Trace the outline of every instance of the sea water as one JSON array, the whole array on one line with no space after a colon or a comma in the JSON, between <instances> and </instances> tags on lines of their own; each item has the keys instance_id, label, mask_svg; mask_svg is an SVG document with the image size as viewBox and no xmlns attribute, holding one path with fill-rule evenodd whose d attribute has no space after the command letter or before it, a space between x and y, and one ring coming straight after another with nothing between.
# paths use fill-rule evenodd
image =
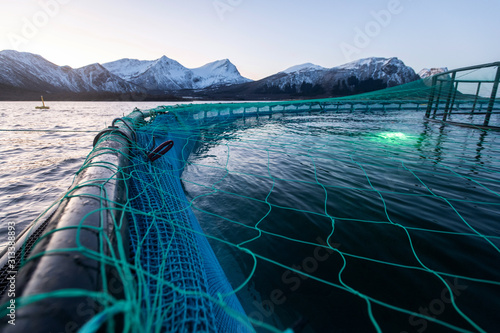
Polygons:
<instances>
[{"instance_id":1,"label":"sea water","mask_svg":"<svg viewBox=\"0 0 500 333\"><path fill-rule=\"evenodd\" d=\"M83 164L91 150L94 136L101 130L109 126L114 118L126 116L136 107L145 109L158 106L159 102L47 102L50 110L36 110L37 102L0 102L0 250L4 248L7 240L7 222L16 222L16 229L20 232L30 224L70 187L75 174Z\"/></svg>"},{"instance_id":2,"label":"sea water","mask_svg":"<svg viewBox=\"0 0 500 333\"><path fill-rule=\"evenodd\" d=\"M183 174L184 186L193 208L220 261L234 288L252 277L238 295L249 317L283 329L306 323L303 332L371 332L378 326L385 332L440 332L461 329L475 331L476 327L468 319L487 331L496 331L498 322L494 309L500 308L500 230L498 226L500 211L500 133L437 124L424 120L422 112L401 111L385 112L322 113L252 118L237 121L230 126L212 127L202 132L199 142ZM414 313L426 314L440 323L414 316ZM252 255L239 249L248 249Z\"/></svg>"},{"instance_id":3,"label":"sea water","mask_svg":"<svg viewBox=\"0 0 500 333\"><path fill-rule=\"evenodd\" d=\"M234 288L251 278L237 294L249 317L283 329L303 323L303 332L373 332L375 325L388 332L407 332L476 330L471 321L487 331L495 331L497 320L494 309L500 308L500 273L498 269L500 234L497 224L500 208L500 161L499 134L430 123L422 119L422 113L397 111L285 115L237 120L232 125L214 126L202 131L182 176L182 184L204 231L211 236L210 242ZM7 223L13 221L21 231L66 191L91 149L93 137L114 119L130 113L134 107L149 109L160 103L62 102L50 103L51 110L35 110L32 102L4 102L0 104L1 130L0 141L0 243L5 244ZM412 312L425 313L440 323L413 316Z\"/></svg>"}]
</instances>

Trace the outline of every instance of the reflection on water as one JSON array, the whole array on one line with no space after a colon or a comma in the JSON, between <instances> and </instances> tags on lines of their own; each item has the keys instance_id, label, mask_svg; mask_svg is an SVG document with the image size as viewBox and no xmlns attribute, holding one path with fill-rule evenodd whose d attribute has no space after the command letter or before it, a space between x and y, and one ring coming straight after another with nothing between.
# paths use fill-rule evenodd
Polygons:
<instances>
[{"instance_id":1,"label":"reflection on water","mask_svg":"<svg viewBox=\"0 0 500 333\"><path fill-rule=\"evenodd\" d=\"M477 144L477 148L476 151L477 153L475 158L478 163L481 164L481 153L484 148L485 150L485 147L483 147L484 142L488 134L488 132L487 131L483 131L479 136L479 140Z\"/></svg>"},{"instance_id":2,"label":"reflection on water","mask_svg":"<svg viewBox=\"0 0 500 333\"><path fill-rule=\"evenodd\" d=\"M4 246L7 234L6 223L13 220L16 224L16 230L21 231L68 189L76 172L83 164L85 158L92 148L93 137L96 133L86 133L81 131L99 131L109 125L114 118L128 114L137 106L141 108L151 108L157 106L158 102L146 103L118 102L51 102L51 109L42 111L33 109L37 102L1 102L2 114L0 128L7 131L0 131L0 251ZM76 132L57 132L57 130L72 131Z\"/></svg>"},{"instance_id":3,"label":"reflection on water","mask_svg":"<svg viewBox=\"0 0 500 333\"><path fill-rule=\"evenodd\" d=\"M498 132L482 130L469 130L462 129L463 135L455 137L456 133L460 131L458 128L452 125L439 125L426 121L422 121L422 130L416 142L416 147L422 158L432 158L436 163L440 163L443 159L443 153L450 153L461 150L464 155L468 155L473 153L472 146L475 142L476 147L475 150L476 155L474 157L476 164L471 164L471 168L482 164L483 152L485 148L485 140L488 148L494 148L491 142L487 143L488 135L492 136L492 142L498 140ZM429 155L428 147L433 147L433 152ZM454 149L450 152L450 148Z\"/></svg>"},{"instance_id":4,"label":"reflection on water","mask_svg":"<svg viewBox=\"0 0 500 333\"><path fill-rule=\"evenodd\" d=\"M368 298L375 319L383 331L393 332L422 330L443 331L443 326L430 321L411 317L408 313L387 308L383 303L414 313L429 305L447 289L432 271L440 272L445 280L468 289L467 295L456 296L462 310L487 330L496 327L493 318L487 315L489 309L500 307L500 274L495 267L499 257L500 233L494 224L500 211L500 152L495 145L497 134L424 122L421 114L383 112L366 114L330 114L291 116L274 119L246 120L236 126L220 128L215 126L204 132L183 174L184 186L197 217L206 233L240 247L251 250L258 258L255 272L253 257L227 244L211 240L211 244L234 286L240 285L251 274L250 283L238 295L250 317L284 329L301 320L307 321L304 332L362 332L374 330L366 307ZM438 319L467 330L473 330L456 310L449 306ZM483 279L491 282L479 283L466 278ZM330 249L323 247L328 242L336 245Z\"/></svg>"},{"instance_id":5,"label":"reflection on water","mask_svg":"<svg viewBox=\"0 0 500 333\"><path fill-rule=\"evenodd\" d=\"M205 233L227 242L210 241L233 286L239 286L251 275L249 283L237 294L250 317L284 329L296 322L306 323L303 332L365 332L374 330L369 311L382 330L389 332L442 331L446 328L433 320L412 317L411 313L435 306L450 287L454 291L456 307L442 300L443 309L431 308L434 319L470 331L477 331L460 313L458 309L486 331L495 331L497 323L490 310L500 308L500 275L498 269L500 234L496 225L500 204L500 151L497 134L424 122L420 113L398 112L310 114L239 119L230 125L214 125L204 130L183 174L183 185ZM65 191L91 148L93 133L2 132L0 138L0 235L5 242L5 223L14 220L21 230ZM5 129L40 129L99 130L107 126L113 118L127 114L136 106L143 108L155 107L157 103L87 103L52 102L50 114L33 111L31 103L2 103Z\"/></svg>"}]
</instances>

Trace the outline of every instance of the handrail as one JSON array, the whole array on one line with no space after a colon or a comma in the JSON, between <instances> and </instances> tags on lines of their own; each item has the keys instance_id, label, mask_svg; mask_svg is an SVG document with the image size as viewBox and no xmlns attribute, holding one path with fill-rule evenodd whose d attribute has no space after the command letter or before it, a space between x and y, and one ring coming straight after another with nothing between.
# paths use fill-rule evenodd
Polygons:
<instances>
[{"instance_id":1,"label":"handrail","mask_svg":"<svg viewBox=\"0 0 500 333\"><path fill-rule=\"evenodd\" d=\"M476 108L477 103L479 99L488 101L488 105L482 127L488 127L493 112L497 101L497 95L500 82L500 62L494 62L492 63L465 67L437 74L432 77L431 89L425 115L426 118L430 118L433 110L433 119L435 119L438 110L443 103L445 106L442 121L446 122L448 117L451 115L455 107L457 97L463 101L464 99L459 91L459 83L477 83L477 88L475 94L466 94L465 97L471 100L472 107L469 113L473 114ZM496 68L495 79L479 80L476 79L472 80L457 78L457 73L487 68ZM482 87L484 88L485 84L492 84L492 88L490 97L480 96L480 92Z\"/></svg>"},{"instance_id":2,"label":"handrail","mask_svg":"<svg viewBox=\"0 0 500 333\"><path fill-rule=\"evenodd\" d=\"M453 73L454 72L459 72L472 70L486 68L491 67L500 66L500 61L496 61L498 62L495 62L484 64L477 65L459 68L440 73L434 75L434 77L444 75L448 75Z\"/></svg>"}]
</instances>

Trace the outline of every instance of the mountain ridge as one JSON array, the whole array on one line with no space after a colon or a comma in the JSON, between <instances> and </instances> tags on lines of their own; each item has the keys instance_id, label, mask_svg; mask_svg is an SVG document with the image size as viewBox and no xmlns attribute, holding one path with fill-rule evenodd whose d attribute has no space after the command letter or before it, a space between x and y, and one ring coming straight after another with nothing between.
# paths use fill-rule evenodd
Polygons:
<instances>
[{"instance_id":1,"label":"mountain ridge","mask_svg":"<svg viewBox=\"0 0 500 333\"><path fill-rule=\"evenodd\" d=\"M217 86L242 83L252 81L241 75L235 66L227 59L219 60L209 63L197 68L190 69L182 65L178 62L163 55L161 58L150 61L143 61L135 59L122 59L108 63L102 65L110 71L123 79L141 86L151 91L163 91L187 89L203 89L212 86Z\"/></svg>"},{"instance_id":2,"label":"mountain ridge","mask_svg":"<svg viewBox=\"0 0 500 333\"><path fill-rule=\"evenodd\" d=\"M311 64L298 65L259 80L213 91L208 97L214 98L219 97L227 98L234 96L243 98L258 99L269 97L273 99L292 99L300 97L316 98L337 97L369 92L408 83L420 79L412 68L407 66L397 58L381 58L373 57L358 60L350 63L335 67L327 68Z\"/></svg>"},{"instance_id":3,"label":"mountain ridge","mask_svg":"<svg viewBox=\"0 0 500 333\"><path fill-rule=\"evenodd\" d=\"M128 82L107 71L101 64L92 64L75 69L68 66L58 66L47 60L41 56L25 52L20 52L8 50L6 51L0 51L0 83L4 84L8 84L14 88L38 91L45 93L90 93L95 92L118 93L145 93L144 89Z\"/></svg>"},{"instance_id":4,"label":"mountain ridge","mask_svg":"<svg viewBox=\"0 0 500 333\"><path fill-rule=\"evenodd\" d=\"M311 97L332 97L348 95L381 89L410 82L419 78L415 71L397 58L366 58L331 68L327 68L310 63L296 65L262 79L254 81L242 76L234 64L228 59L217 60L196 68L187 68L176 60L163 56L154 60L142 60L126 58L101 64L97 63L74 69L69 66L58 66L39 55L11 50L0 51L0 99L25 98L41 94L48 94L55 98L76 98L134 100L179 99L181 95L190 98L221 99L255 99ZM24 90L26 96L21 96Z\"/></svg>"}]
</instances>

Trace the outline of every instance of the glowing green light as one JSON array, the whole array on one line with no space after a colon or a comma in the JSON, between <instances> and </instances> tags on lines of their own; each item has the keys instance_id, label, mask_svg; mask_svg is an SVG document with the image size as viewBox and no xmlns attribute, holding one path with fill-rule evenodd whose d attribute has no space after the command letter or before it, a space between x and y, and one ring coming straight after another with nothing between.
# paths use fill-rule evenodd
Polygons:
<instances>
[{"instance_id":1,"label":"glowing green light","mask_svg":"<svg viewBox=\"0 0 500 333\"><path fill-rule=\"evenodd\" d=\"M394 140L403 140L407 138L407 137L404 133L398 132L387 132L386 133L382 133L381 132L380 137L387 139Z\"/></svg>"}]
</instances>

